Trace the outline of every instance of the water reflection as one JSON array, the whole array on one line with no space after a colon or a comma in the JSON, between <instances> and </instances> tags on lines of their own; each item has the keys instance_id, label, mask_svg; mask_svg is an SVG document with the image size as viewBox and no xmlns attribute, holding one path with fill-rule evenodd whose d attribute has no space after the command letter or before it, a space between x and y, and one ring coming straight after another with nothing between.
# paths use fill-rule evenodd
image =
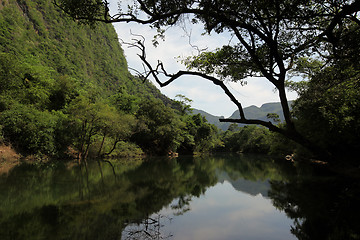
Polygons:
<instances>
[{"instance_id":1,"label":"water reflection","mask_svg":"<svg viewBox=\"0 0 360 240\"><path fill-rule=\"evenodd\" d=\"M336 174L330 172L312 173L311 174L302 172L301 174L294 174L285 181L272 181L269 195L273 201L274 206L284 211L294 222L291 232L299 239L360 239L360 205L360 178Z\"/></svg>"},{"instance_id":2,"label":"water reflection","mask_svg":"<svg viewBox=\"0 0 360 240\"><path fill-rule=\"evenodd\" d=\"M185 157L174 159L151 159L144 161L113 162L112 165L105 162L94 162L85 167L48 166L33 166L23 165L15 168L7 175L0 176L0 239L187 239L240 239L282 239L288 239L292 236L301 239L359 239L358 220L359 185L358 181L326 175L299 173L299 169L287 164L281 164L265 156L222 156L201 158ZM284 211L290 219L286 218L279 210Z\"/></svg>"},{"instance_id":3,"label":"water reflection","mask_svg":"<svg viewBox=\"0 0 360 240\"><path fill-rule=\"evenodd\" d=\"M133 223L129 225L123 230L122 235L122 239L128 240L149 239L170 239L174 236L171 233L167 234L163 233L162 229L164 226L164 219L168 221L172 220L166 216L159 214L155 214L154 216L148 217L144 219L140 222L135 224Z\"/></svg>"},{"instance_id":4,"label":"water reflection","mask_svg":"<svg viewBox=\"0 0 360 240\"><path fill-rule=\"evenodd\" d=\"M280 165L269 158L261 155L247 155L243 156L227 156L224 162L220 172L218 174L219 182L229 181L235 190L247 193L253 196L260 194L264 197L268 197L268 192L270 189L270 184L269 180L279 180L285 177L283 173L278 168Z\"/></svg>"},{"instance_id":5,"label":"water reflection","mask_svg":"<svg viewBox=\"0 0 360 240\"><path fill-rule=\"evenodd\" d=\"M274 208L270 200L261 196L266 194L270 188L269 179L280 180L284 178L277 171L277 164L263 157L255 156L228 156L224 157L211 158L216 162L217 166L215 170L217 177L217 183L198 198L192 198L189 206L190 210L180 216L174 216L173 209L166 207L161 210L160 214L173 217L172 222L163 227L163 233L171 233L174 240L181 239L244 239L272 239L277 240L282 239L286 240L294 238L290 232L291 221L287 218L281 212Z\"/></svg>"}]
</instances>

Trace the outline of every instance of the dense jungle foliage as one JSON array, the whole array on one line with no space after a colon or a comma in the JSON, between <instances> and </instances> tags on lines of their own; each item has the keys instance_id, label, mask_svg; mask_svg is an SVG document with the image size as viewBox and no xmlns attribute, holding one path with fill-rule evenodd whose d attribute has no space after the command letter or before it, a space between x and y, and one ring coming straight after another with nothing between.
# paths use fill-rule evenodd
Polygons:
<instances>
[{"instance_id":1,"label":"dense jungle foliage","mask_svg":"<svg viewBox=\"0 0 360 240\"><path fill-rule=\"evenodd\" d=\"M147 61L144 46L139 40L133 42L142 52L141 60L148 68L147 76L152 75L160 86L165 86L182 76L199 76L220 86L240 111L240 119L221 119L220 122L233 122L247 124L260 125L285 137L289 142L293 141L305 148L316 158L329 162L353 161L357 165L357 152L360 146L359 117L359 48L358 39L360 28L359 14L360 10L360 2L352 0L336 1L278 1L256 0L245 1L209 0L174 0L164 1L132 0L131 7L121 6L115 15L111 15L108 6L108 1L90 1L88 5L71 0L56 0L58 6L75 19L88 23L100 22L113 23L127 23L131 22L145 24L158 29L160 35L165 33L167 28L178 24L185 26L195 24L216 38L217 34L228 33L229 41L225 41L223 46L213 50L205 50L184 59L187 70L180 70L169 77L167 81L162 81L157 77L160 73L154 69L164 66L159 63L153 66ZM243 107L223 82L232 81L242 85L255 76L260 77L269 82L279 95L285 122L279 125L269 121L260 119L250 119L245 115ZM293 112L291 112L286 92L288 87L298 92L300 97L295 103ZM293 151L305 152L297 146L286 146ZM306 81L297 81L303 76ZM276 139L278 143L285 142L281 139ZM277 117L270 113L270 118Z\"/></svg>"},{"instance_id":2,"label":"dense jungle foliage","mask_svg":"<svg viewBox=\"0 0 360 240\"><path fill-rule=\"evenodd\" d=\"M59 9L49 0L0 0L0 142L10 144L23 155L35 155L41 157L62 157L66 155L76 155L81 158L91 157L122 156L150 154L162 155L177 152L184 154L217 151L275 153L286 154L296 153L308 155L310 153L299 145L263 127L253 126L239 127L232 124L226 132L220 132L202 116L189 114L190 102L185 96L179 96L177 100L171 100L166 97L148 80L144 82L128 72L125 58L114 29L111 25L100 23L87 25L79 24ZM286 82L288 87L298 92L300 97L293 105L292 118L298 131L318 148L326 151L336 159L352 159L360 145L359 100L359 74L358 41L359 29L356 24L346 23L342 31L345 37L339 39L325 62L305 56L297 59L293 72L302 75L306 81L296 82ZM277 123L277 116L270 113L268 117ZM278 129L285 129L287 125L278 122Z\"/></svg>"},{"instance_id":3,"label":"dense jungle foliage","mask_svg":"<svg viewBox=\"0 0 360 240\"><path fill-rule=\"evenodd\" d=\"M220 145L217 128L209 124L199 115L191 116L184 113L185 104L182 100L176 101L168 99L149 81L143 82L133 76L128 72L125 58L114 29L111 25L101 24L94 26L79 25L55 7L51 0L0 1L0 141L6 144L10 144L23 155L35 155L41 157L61 157L66 153L78 154L81 158L114 155L165 154L181 149L189 153L206 151Z\"/></svg>"}]
</instances>

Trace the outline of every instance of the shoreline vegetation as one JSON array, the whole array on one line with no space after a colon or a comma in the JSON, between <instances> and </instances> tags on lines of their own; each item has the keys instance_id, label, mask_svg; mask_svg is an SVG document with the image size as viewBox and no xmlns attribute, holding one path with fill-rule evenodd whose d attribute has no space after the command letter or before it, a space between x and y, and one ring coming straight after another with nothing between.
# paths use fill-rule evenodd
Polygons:
<instances>
[{"instance_id":1,"label":"shoreline vegetation","mask_svg":"<svg viewBox=\"0 0 360 240\"><path fill-rule=\"evenodd\" d=\"M63 163L70 166L79 162L79 160L75 151L69 151L65 158L61 159L51 159L45 156L41 156L31 155L23 156L19 153L10 145L5 145L4 143L0 143L0 175L4 174L8 174L13 168L18 166L22 164L36 164ZM137 161L146 157L143 153L137 155L132 152L125 152L119 155L107 158L102 160L106 161L114 159L124 160L131 161ZM95 158L90 160L95 161Z\"/></svg>"},{"instance_id":2,"label":"shoreline vegetation","mask_svg":"<svg viewBox=\"0 0 360 240\"><path fill-rule=\"evenodd\" d=\"M357 158L360 145L360 101L359 80L360 75L358 53L360 32L357 26L349 24L347 38L338 42L346 56L339 56L329 65L321 67L323 63L307 58L299 58L298 66L308 80L295 83L288 83L290 89L299 92L299 98L293 103L291 113L295 128L311 142L316 142L316 146L332 158L324 159L285 137L266 128L255 125L240 126L234 122L224 131L211 124L201 114L191 114L191 100L181 94L174 99L167 98L148 80L130 75L124 54L113 26L109 24L97 23L93 25L79 24L53 5L53 0L38 1L32 0L0 1L0 121L1 165L4 170L23 160L31 162L43 162L55 159L75 158L82 162L86 162L88 158L106 159L119 156L128 157L193 155L223 152L240 153L257 153L281 156L286 161L312 161L326 162L336 165L359 167ZM262 122L267 121L278 129L289 130L287 126L275 112L269 112Z\"/></svg>"}]
</instances>

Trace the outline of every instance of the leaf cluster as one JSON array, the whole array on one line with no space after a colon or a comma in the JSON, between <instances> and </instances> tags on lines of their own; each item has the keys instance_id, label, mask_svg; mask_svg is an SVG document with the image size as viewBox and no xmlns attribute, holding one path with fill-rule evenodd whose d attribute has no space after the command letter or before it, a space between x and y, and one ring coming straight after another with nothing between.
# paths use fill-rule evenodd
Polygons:
<instances>
[{"instance_id":1,"label":"leaf cluster","mask_svg":"<svg viewBox=\"0 0 360 240\"><path fill-rule=\"evenodd\" d=\"M222 81L229 80L235 82L239 81L242 85L246 83L244 79L250 76L254 76L258 71L257 67L251 60L250 56L246 52L240 45L236 46L230 46L226 45L221 48L216 50L213 52L203 52L196 56L191 56L186 58L183 62L189 70L195 69L206 74L210 75L219 76Z\"/></svg>"}]
</instances>

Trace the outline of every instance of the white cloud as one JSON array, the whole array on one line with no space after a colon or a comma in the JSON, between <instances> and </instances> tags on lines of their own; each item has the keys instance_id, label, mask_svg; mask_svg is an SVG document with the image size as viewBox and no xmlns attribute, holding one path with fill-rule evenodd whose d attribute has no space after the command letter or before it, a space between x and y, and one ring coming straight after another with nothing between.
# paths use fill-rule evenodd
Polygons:
<instances>
[{"instance_id":1,"label":"white cloud","mask_svg":"<svg viewBox=\"0 0 360 240\"><path fill-rule=\"evenodd\" d=\"M191 55L196 54L197 50L189 44L189 38L186 34L191 32L191 44L202 49L214 50L216 48L228 43L231 36L227 33L210 36L206 34L202 36L203 28L199 25L195 25L187 26L187 33L179 26L176 26L167 30L165 36L165 41L159 41L159 46L154 48L151 41L156 33L156 29L151 29L149 26L132 23L115 23L114 26L118 34L119 38L126 42L131 42L133 37L130 33L136 34L144 36L146 40L147 56L149 62L156 64L158 60L162 61L169 73L174 73L181 69L184 70L185 66L178 61L177 57L185 57ZM161 92L173 99L178 94L183 94L194 101L192 107L204 110L214 115L230 116L236 110L236 106L229 100L220 87L214 85L210 82L194 77L184 77L161 89ZM231 90L244 107L252 105L260 106L264 103L269 102L279 102L278 94L273 92L273 88L269 82L255 78L248 81L248 85L241 87L234 83L228 84ZM142 71L143 69L141 61L137 55L141 52L135 48L129 48L123 44L123 47L129 67ZM116 4L117 0L111 0L110 9L117 9ZM295 99L296 95L290 92L289 100Z\"/></svg>"}]
</instances>

